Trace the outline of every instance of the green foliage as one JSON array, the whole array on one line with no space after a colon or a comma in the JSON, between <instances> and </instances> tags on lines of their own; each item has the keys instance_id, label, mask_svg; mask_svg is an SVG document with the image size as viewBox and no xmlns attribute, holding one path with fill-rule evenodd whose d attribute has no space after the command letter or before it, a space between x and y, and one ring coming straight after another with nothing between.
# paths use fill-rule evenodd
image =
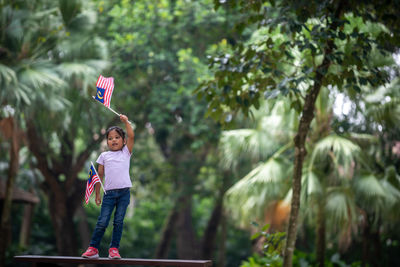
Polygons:
<instances>
[{"instance_id":1,"label":"green foliage","mask_svg":"<svg viewBox=\"0 0 400 267\"><path fill-rule=\"evenodd\" d=\"M220 141L219 146L221 157L220 163L221 167L227 170L232 170L240 179L227 192L225 199L225 204L233 218L242 226L248 228L248 221L260 221L264 220L265 211L272 201L277 201L281 200L289 188L290 184L292 149L292 139L296 128L298 124L296 111L290 109L290 103L281 99L274 102L270 101L263 101L259 110L251 109L253 116L253 120L246 120L242 123L245 128L223 131Z\"/></svg>"},{"instance_id":2,"label":"green foliage","mask_svg":"<svg viewBox=\"0 0 400 267\"><path fill-rule=\"evenodd\" d=\"M385 60L372 60L387 57L400 46L399 37L394 37L399 31L398 26L393 26L396 15L394 10L382 9L382 5L376 2L360 3L348 3L344 1L286 1L215 1L216 7L238 8L246 15L240 29L251 28L255 23L258 29L247 41L230 48L230 52L217 53L210 56L209 64L215 76L202 83L196 90L197 95L209 103L207 115L221 123L230 124L234 116L240 111L246 116L250 115L251 107L260 108L259 98L275 98L279 95L286 96L292 108L303 112L299 129L296 138L296 166L298 171L302 170L303 162L303 142L307 142L307 150L313 149L313 141L326 135L323 123L319 125L324 120L328 121L329 117L323 118L320 114L314 115L314 105L320 90L337 90L345 93L355 102L366 90L373 90L378 86L387 84L394 78L390 75L392 68L382 68L382 64L393 65ZM322 196L327 195L327 199L315 200L319 212L327 206L339 221L355 222L355 202L345 179L339 187L337 175L327 160L328 157L317 157L325 162L319 166L317 175L309 175L315 182L318 176L318 186ZM289 224L288 245L285 255L285 266L289 266L296 232L296 223ZM296 186L301 178L300 172L295 172L293 187L293 202L297 204L300 187ZM315 135L306 141L309 130L309 123L317 116L317 127ZM333 164L342 163L349 159L346 149L338 149L345 153L343 158L332 156ZM317 220L324 221L324 213L320 212ZM298 206L292 205L292 212L297 213ZM388 5L394 7L397 1L389 1ZM351 165L345 163L344 167L348 170L352 169ZM263 197L259 195L254 197L253 202ZM383 38L387 38L388 42L382 42ZM338 172L345 172L339 167Z\"/></svg>"},{"instance_id":3,"label":"green foliage","mask_svg":"<svg viewBox=\"0 0 400 267\"><path fill-rule=\"evenodd\" d=\"M177 184L184 181L193 197L193 220L197 236L201 238L222 183L219 168L230 171L231 180L246 176L244 180L230 189L244 205L232 204L239 215L230 217L227 223L226 266L237 266L240 261L246 259L243 266L280 266L281 236L258 234L270 240L264 254L249 257L251 244L246 231L236 228L237 217L249 222L243 214L260 215L270 200L284 198L290 184L288 180L293 153L289 147L281 154L284 145L289 145L296 131L304 97L318 75L324 75L322 82L326 94L317 105L318 121L313 125L308 147L316 149L312 156L312 172L303 175L308 200L314 194L321 194L326 190L328 215L335 215L328 225L332 249L327 252L326 266L344 266L345 262L358 261L362 242L360 224L354 224L352 255L337 252L337 227L346 220L359 221L361 216L350 215L356 207L366 212L362 222L370 222L383 235L379 241L385 252L381 261L395 267L398 246L399 196L399 158L394 149L399 136L396 126L399 119L399 91L398 71L390 54L398 47L398 18L390 15L399 8L392 1L384 2L374 1L347 3L340 19L336 21L329 15L338 1L169 1L165 0L149 1L54 1L39 0L35 1L5 1L1 2L0 95L0 118L14 113L27 122L34 121L43 138L42 147L46 149L46 161L55 167L59 162L72 163L86 148L94 159L100 149L96 146L86 147L93 138L101 138L102 130L110 123L115 123L113 115L99 105L89 102L99 71L116 78L112 106L129 116L137 125L132 171L136 202L129 210L121 246L121 254L132 257L152 257L168 212L177 193ZM9 260L14 253L56 254L55 238L45 196L40 192L41 202L35 211L30 248L23 250L16 245L22 214L19 205L13 211L13 243L8 252ZM339 144L330 137L318 143L320 133L327 134L320 122L328 124L331 117L329 90L343 92L356 104L350 114L340 119L334 116L333 131L341 133ZM37 160L25 150L20 151L24 158L17 184L25 188L43 183L43 178L34 170ZM294 265L316 265L315 253L295 252ZM100 210L96 205L86 207L89 226L92 231ZM335 48L327 57L331 62L328 68L319 68L331 39ZM0 158L0 175L6 177L9 155L3 152ZM220 133L219 123L236 123L244 128ZM304 246L314 250L312 234L303 235ZM105 255L111 232L110 226L102 243L101 252ZM352 161L359 161L356 169L362 174L349 181L353 168ZM222 165L215 149L221 133ZM361 147L362 161L355 154L355 142ZM61 172L56 181L63 184L68 176ZM315 229L315 221L304 221L304 227ZM177 249L173 242L169 256L176 257ZM1 139L1 150L7 151L10 145ZM304 206L312 216L315 207L311 204ZM86 169L80 172L80 183L86 178ZM274 103L265 107L263 97ZM242 118L239 110L253 119ZM337 23L337 29L328 28L331 23ZM391 84L376 88L390 79ZM208 69L204 54L209 54ZM205 114L218 122L203 118ZM348 135L351 131L365 134ZM69 171L63 164L61 170ZM198 168L199 172L189 173Z\"/></svg>"},{"instance_id":4,"label":"green foliage","mask_svg":"<svg viewBox=\"0 0 400 267\"><path fill-rule=\"evenodd\" d=\"M253 241L254 240L259 238L263 238L263 250L262 255L258 254L254 254L253 256L249 257L247 261L244 262L239 266L244 267L257 267L266 266L277 267L282 266L283 259L282 257L283 249L285 241L285 233L281 232L272 233L268 233L269 225L267 224L258 232L252 236Z\"/></svg>"},{"instance_id":5,"label":"green foliage","mask_svg":"<svg viewBox=\"0 0 400 267\"><path fill-rule=\"evenodd\" d=\"M294 251L293 262L293 266L317 266L318 264L316 261L316 255L313 253L305 253L301 251L297 250ZM356 261L349 264L345 260L341 258L339 253L333 253L330 258L325 260L324 262L324 266L330 267L334 267L338 266L343 267L358 267L362 266L362 262L360 261Z\"/></svg>"},{"instance_id":6,"label":"green foliage","mask_svg":"<svg viewBox=\"0 0 400 267\"><path fill-rule=\"evenodd\" d=\"M196 91L199 97L205 99L210 103L207 115L222 123L231 123L226 120L241 110L247 116L251 106L259 108L259 98L274 98L278 95L283 95L289 97L293 107L300 111L302 104L301 98L305 95L310 86L318 82L325 86L336 87L340 90L347 90L351 96L361 92L361 87L367 84L374 86L388 82L389 77L386 71L369 64L371 57L377 52L387 56L390 48L381 46L375 39L385 36L393 40L392 36L385 26L375 21L364 23L357 14L365 14L367 8L361 4L338 6L337 2L333 3L307 2L307 9L301 8L298 1L276 1L268 3L268 1L227 1L227 6L240 6L241 10L247 14L248 20L243 23L247 28L256 23L258 28L249 40L231 48L229 53L219 53L211 55L209 64L214 74L213 78L202 83ZM335 17L333 10L342 8L342 15ZM215 1L217 8L224 6L222 2ZM329 64L321 65L324 59ZM322 81L314 81L322 76ZM328 44L334 47L328 49ZM354 14L354 10L361 11Z\"/></svg>"},{"instance_id":7,"label":"green foliage","mask_svg":"<svg viewBox=\"0 0 400 267\"><path fill-rule=\"evenodd\" d=\"M60 79L58 73L56 72L54 63L47 59L47 53L53 49L59 38L66 37L61 30L62 26L60 22L55 15L57 5L51 2L44 10L41 4L34 7L23 3L23 1L7 1L2 4L0 13L1 19L1 40L0 69L1 84L3 89L0 93L0 106L10 105L15 109L19 110L32 102L31 97L43 88L51 89L56 91L65 86L64 81Z\"/></svg>"},{"instance_id":8,"label":"green foliage","mask_svg":"<svg viewBox=\"0 0 400 267\"><path fill-rule=\"evenodd\" d=\"M198 103L191 93L198 83L207 73L207 69L200 56L209 45L226 33L221 28L214 25L224 24L227 20L217 13L211 12L212 6L210 2L160 1L149 2L145 1L124 1L119 3L99 2L98 6L101 13L109 15L100 16L101 20L106 20L109 26L106 36L111 46L113 62L113 70L117 77L118 87L113 97L115 105L119 106L121 110L129 110L140 129L147 125L153 129L156 142L163 148L161 152L169 158L169 151L175 153L189 146L194 152L205 146L209 140L214 143L218 134L218 127L213 126L213 121L204 121L204 114L206 107L206 103ZM202 39L202 45L198 45L198 39ZM210 126L216 130L209 132Z\"/></svg>"}]
</instances>

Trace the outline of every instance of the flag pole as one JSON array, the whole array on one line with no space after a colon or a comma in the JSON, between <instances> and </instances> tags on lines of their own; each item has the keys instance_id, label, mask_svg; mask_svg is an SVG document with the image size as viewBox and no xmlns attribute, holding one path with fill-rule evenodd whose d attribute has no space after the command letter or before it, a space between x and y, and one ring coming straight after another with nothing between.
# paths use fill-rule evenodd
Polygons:
<instances>
[{"instance_id":1,"label":"flag pole","mask_svg":"<svg viewBox=\"0 0 400 267\"><path fill-rule=\"evenodd\" d=\"M100 104L104 105L103 106L107 108L111 111L118 116L122 115L118 113L114 110L113 109L102 104L100 101L96 100L95 96L92 96L93 99ZM132 126L133 127L135 128L135 124L128 120L128 121Z\"/></svg>"},{"instance_id":2,"label":"flag pole","mask_svg":"<svg viewBox=\"0 0 400 267\"><path fill-rule=\"evenodd\" d=\"M105 195L106 193L106 192L101 181L101 177L99 176L95 167L94 166L92 161L91 160L91 165L95 171L97 176L99 177L99 180L102 188L104 192Z\"/></svg>"}]
</instances>

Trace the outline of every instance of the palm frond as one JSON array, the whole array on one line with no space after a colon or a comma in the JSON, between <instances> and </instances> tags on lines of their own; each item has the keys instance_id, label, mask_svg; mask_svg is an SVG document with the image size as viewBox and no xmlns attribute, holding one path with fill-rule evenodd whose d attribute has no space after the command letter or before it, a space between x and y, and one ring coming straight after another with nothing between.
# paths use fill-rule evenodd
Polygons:
<instances>
[{"instance_id":1,"label":"palm frond","mask_svg":"<svg viewBox=\"0 0 400 267\"><path fill-rule=\"evenodd\" d=\"M243 152L247 150L246 145L246 140L256 132L252 129L240 129L238 130L224 131L221 136L220 141L219 148L221 155L221 159L220 163L223 169L227 169L234 168L238 160L242 156Z\"/></svg>"},{"instance_id":2,"label":"palm frond","mask_svg":"<svg viewBox=\"0 0 400 267\"><path fill-rule=\"evenodd\" d=\"M64 23L69 31L74 31L79 32L90 30L94 26L97 19L97 13L93 11L85 9L83 1L75 1L63 0L59 2L59 9L61 13Z\"/></svg>"},{"instance_id":3,"label":"palm frond","mask_svg":"<svg viewBox=\"0 0 400 267\"><path fill-rule=\"evenodd\" d=\"M103 40L99 38L95 38L91 39L87 36L83 35L76 35L59 43L57 47L57 53L60 58L64 61L72 61L78 58L81 60L108 60L108 54L107 43Z\"/></svg>"},{"instance_id":4,"label":"palm frond","mask_svg":"<svg viewBox=\"0 0 400 267\"><path fill-rule=\"evenodd\" d=\"M333 134L326 137L317 143L314 149L312 154L310 168L312 169L317 162L325 162L332 158L334 164L337 168L341 166L344 168L344 172L346 173L350 171L351 164L357 159L360 154L361 150L359 146L348 139Z\"/></svg>"},{"instance_id":5,"label":"palm frond","mask_svg":"<svg viewBox=\"0 0 400 267\"><path fill-rule=\"evenodd\" d=\"M376 136L369 134L360 133L356 133L350 132L348 135L350 139L355 141L355 142L367 145L373 144L377 144L379 140L380 139Z\"/></svg>"},{"instance_id":6,"label":"palm frond","mask_svg":"<svg viewBox=\"0 0 400 267\"><path fill-rule=\"evenodd\" d=\"M374 106L369 109L368 116L372 117L374 121L386 126L385 128L390 129L396 128L397 125L400 120L400 110L399 106L400 102L400 98L392 98L390 101Z\"/></svg>"},{"instance_id":7,"label":"palm frond","mask_svg":"<svg viewBox=\"0 0 400 267\"><path fill-rule=\"evenodd\" d=\"M265 208L271 201L283 198L291 184L283 182L288 178L288 173L290 169L290 162L284 159L272 157L264 163L261 164L244 177L228 190L225 199L228 209L233 213L235 217L242 221L249 221L251 217L254 219L262 217Z\"/></svg>"},{"instance_id":8,"label":"palm frond","mask_svg":"<svg viewBox=\"0 0 400 267\"><path fill-rule=\"evenodd\" d=\"M87 61L75 62L66 62L58 65L56 69L59 74L63 80L69 81L71 87L75 87L74 84L79 84L79 88L81 88L84 95L87 95L88 88L93 88L95 84L99 74L101 70L105 69L109 64L107 61L99 60L85 60Z\"/></svg>"},{"instance_id":9,"label":"palm frond","mask_svg":"<svg viewBox=\"0 0 400 267\"><path fill-rule=\"evenodd\" d=\"M400 176L398 175L394 166L389 166L385 171L385 177L380 182L386 193L385 203L385 207L386 207L383 211L388 222L393 222L395 223L399 221L400 215L398 211L400 207Z\"/></svg>"},{"instance_id":10,"label":"palm frond","mask_svg":"<svg viewBox=\"0 0 400 267\"><path fill-rule=\"evenodd\" d=\"M31 65L24 65L18 72L19 81L25 85L35 90L39 90L44 87L51 87L55 89L58 89L66 86L65 81L60 78L55 71L54 66L46 62L38 62Z\"/></svg>"},{"instance_id":11,"label":"palm frond","mask_svg":"<svg viewBox=\"0 0 400 267\"><path fill-rule=\"evenodd\" d=\"M356 178L354 185L354 189L356 196L358 200L358 205L364 210L380 215L383 209L384 211L386 196L387 193L384 188L379 181L375 176L371 174L367 174Z\"/></svg>"},{"instance_id":12,"label":"palm frond","mask_svg":"<svg viewBox=\"0 0 400 267\"><path fill-rule=\"evenodd\" d=\"M21 104L30 104L30 89L23 84L18 81L17 73L12 69L4 65L0 64L0 85L2 89L0 93L0 103L13 103L15 108Z\"/></svg>"},{"instance_id":13,"label":"palm frond","mask_svg":"<svg viewBox=\"0 0 400 267\"><path fill-rule=\"evenodd\" d=\"M18 83L17 77L15 71L11 68L0 63L0 86L3 88L13 87L17 85Z\"/></svg>"},{"instance_id":14,"label":"palm frond","mask_svg":"<svg viewBox=\"0 0 400 267\"><path fill-rule=\"evenodd\" d=\"M14 44L9 48L13 48L12 46L18 43L23 39L24 34L23 25L22 27L24 18L26 18L28 14L26 10L22 9L13 9L10 5L2 6L1 13L1 20L4 37L6 37L8 44Z\"/></svg>"},{"instance_id":15,"label":"palm frond","mask_svg":"<svg viewBox=\"0 0 400 267\"><path fill-rule=\"evenodd\" d=\"M57 70L60 74L63 79L67 80L72 79L72 77L86 78L88 77L92 78L95 77L98 72L98 69L96 69L89 65L85 62L66 62L57 66Z\"/></svg>"},{"instance_id":16,"label":"palm frond","mask_svg":"<svg viewBox=\"0 0 400 267\"><path fill-rule=\"evenodd\" d=\"M98 59L88 59L87 61L86 59L84 63L92 68L97 70L98 71L108 68L110 66L110 62L106 60ZM96 79L98 78L96 75Z\"/></svg>"},{"instance_id":17,"label":"palm frond","mask_svg":"<svg viewBox=\"0 0 400 267\"><path fill-rule=\"evenodd\" d=\"M352 195L350 195L348 191L347 193L345 188L338 188L330 191L326 199L326 212L328 217L328 221L329 221L333 228L339 228L345 225L352 224L355 219L357 218L356 214L356 210L355 203L352 199Z\"/></svg>"},{"instance_id":18,"label":"palm frond","mask_svg":"<svg viewBox=\"0 0 400 267\"><path fill-rule=\"evenodd\" d=\"M297 125L296 113L292 109L291 111L287 101L278 101L273 105L270 103L265 103L260 110L254 111L257 126L253 129L243 129L227 131L224 131L220 140L220 146L222 153L222 159L221 163L223 168L233 168L242 157L246 157L256 161L262 160L268 157L284 144L290 142L293 138L295 131L295 125Z\"/></svg>"},{"instance_id":19,"label":"palm frond","mask_svg":"<svg viewBox=\"0 0 400 267\"><path fill-rule=\"evenodd\" d=\"M387 180L382 180L381 183L381 185L385 192L385 199L388 206L392 206L396 204L396 203L400 203L400 190L397 188Z\"/></svg>"},{"instance_id":20,"label":"palm frond","mask_svg":"<svg viewBox=\"0 0 400 267\"><path fill-rule=\"evenodd\" d=\"M357 197L359 201L359 205L361 208L377 215L376 218L379 218L383 213L388 215L384 217L390 218L391 217L395 218L397 216L392 216L393 209L397 206L398 208L400 201L400 190L390 183L388 179L379 179L375 176L371 174L367 174L360 177L356 179L354 187L355 192Z\"/></svg>"},{"instance_id":21,"label":"palm frond","mask_svg":"<svg viewBox=\"0 0 400 267\"><path fill-rule=\"evenodd\" d=\"M267 113L259 120L260 122L258 127L269 133L269 135L277 141L282 141L280 142L287 143L288 139L292 139L294 135L297 131L298 121L298 115L294 109L290 105L289 101L284 100L278 100L270 107L270 111Z\"/></svg>"},{"instance_id":22,"label":"palm frond","mask_svg":"<svg viewBox=\"0 0 400 267\"><path fill-rule=\"evenodd\" d=\"M306 196L318 195L322 193L322 186L317 175L313 172L311 171L309 171L304 174L303 173L302 182L305 187L303 191Z\"/></svg>"},{"instance_id":23,"label":"palm frond","mask_svg":"<svg viewBox=\"0 0 400 267\"><path fill-rule=\"evenodd\" d=\"M374 176L374 175L370 174L369 175L365 175L357 178L355 182L355 188L356 192L362 196L362 198L366 200L371 199L381 198L385 197L385 191L378 179Z\"/></svg>"},{"instance_id":24,"label":"palm frond","mask_svg":"<svg viewBox=\"0 0 400 267\"><path fill-rule=\"evenodd\" d=\"M373 119L372 121L381 125L385 126L385 129L396 129L397 124L400 119L400 110L399 106L400 102L400 78L397 78L391 81L391 83L380 87L371 94L367 95L365 98L369 105L366 111L366 116Z\"/></svg>"}]
</instances>

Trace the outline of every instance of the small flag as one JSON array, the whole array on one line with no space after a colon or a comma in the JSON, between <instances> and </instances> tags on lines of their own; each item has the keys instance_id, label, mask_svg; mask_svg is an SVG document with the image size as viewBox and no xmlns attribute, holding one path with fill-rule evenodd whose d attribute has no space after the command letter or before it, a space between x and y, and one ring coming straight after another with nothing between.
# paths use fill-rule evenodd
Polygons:
<instances>
[{"instance_id":1,"label":"small flag","mask_svg":"<svg viewBox=\"0 0 400 267\"><path fill-rule=\"evenodd\" d=\"M97 91L95 99L104 104L106 107L110 107L110 105L112 94L114 87L114 78L112 77L107 78L100 75L96 84Z\"/></svg>"},{"instance_id":2,"label":"small flag","mask_svg":"<svg viewBox=\"0 0 400 267\"><path fill-rule=\"evenodd\" d=\"M92 164L89 171L89 177L87 182L85 196L85 200L86 204L88 204L90 197L94 189L94 185L99 182L101 183L101 182Z\"/></svg>"}]
</instances>

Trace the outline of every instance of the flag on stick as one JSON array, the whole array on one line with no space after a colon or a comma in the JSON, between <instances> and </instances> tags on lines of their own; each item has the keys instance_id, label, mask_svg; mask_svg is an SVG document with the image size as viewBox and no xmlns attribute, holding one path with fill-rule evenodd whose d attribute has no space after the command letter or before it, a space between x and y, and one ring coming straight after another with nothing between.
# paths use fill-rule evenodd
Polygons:
<instances>
[{"instance_id":1,"label":"flag on stick","mask_svg":"<svg viewBox=\"0 0 400 267\"><path fill-rule=\"evenodd\" d=\"M96 96L92 96L94 100L96 100L101 103L111 111L118 116L120 116L121 115L110 107L111 98L114 87L114 78L112 77L107 78L100 75L96 84L97 91ZM132 126L134 128L136 127L135 124L130 121L128 121Z\"/></svg>"},{"instance_id":2,"label":"flag on stick","mask_svg":"<svg viewBox=\"0 0 400 267\"><path fill-rule=\"evenodd\" d=\"M114 87L114 78L112 77L107 78L100 75L96 84L97 91L95 99L102 103L107 107L109 108Z\"/></svg>"},{"instance_id":3,"label":"flag on stick","mask_svg":"<svg viewBox=\"0 0 400 267\"><path fill-rule=\"evenodd\" d=\"M88 204L90 197L94 189L94 187L96 183L100 183L103 189L104 193L105 193L103 186L95 168L94 167L92 162L91 161L91 166L89 170L89 176L86 187L85 196L85 200L86 204Z\"/></svg>"}]
</instances>

